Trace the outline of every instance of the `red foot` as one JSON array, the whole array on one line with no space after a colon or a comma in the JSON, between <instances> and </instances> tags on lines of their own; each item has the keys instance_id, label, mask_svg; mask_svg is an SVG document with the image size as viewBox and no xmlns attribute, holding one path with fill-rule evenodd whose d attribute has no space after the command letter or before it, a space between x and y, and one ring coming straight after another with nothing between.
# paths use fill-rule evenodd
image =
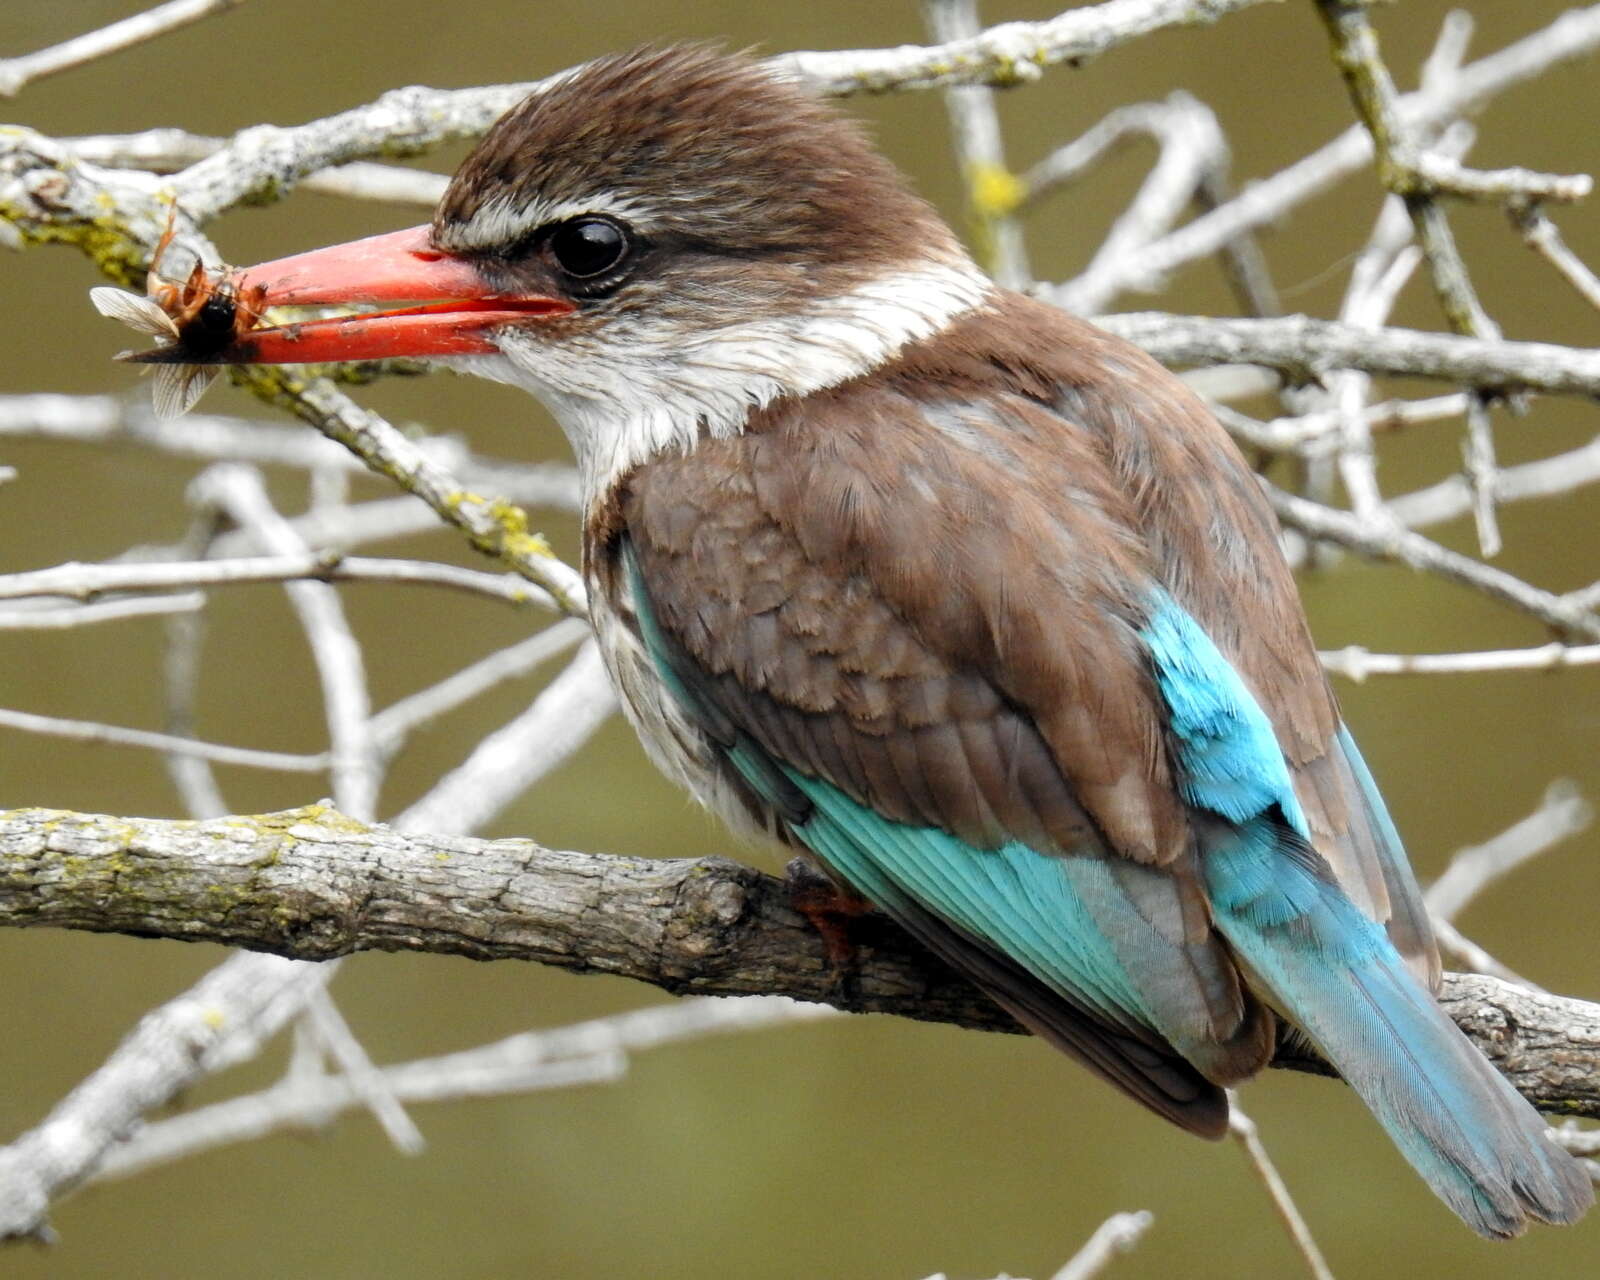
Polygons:
<instances>
[{"instance_id":1,"label":"red foot","mask_svg":"<svg viewBox=\"0 0 1600 1280\"><path fill-rule=\"evenodd\" d=\"M822 939L832 980L838 986L845 986L854 970L857 952L851 936L851 926L853 921L876 910L871 903L852 890L838 884L805 858L796 857L787 864L785 879L790 905L810 923Z\"/></svg>"}]
</instances>

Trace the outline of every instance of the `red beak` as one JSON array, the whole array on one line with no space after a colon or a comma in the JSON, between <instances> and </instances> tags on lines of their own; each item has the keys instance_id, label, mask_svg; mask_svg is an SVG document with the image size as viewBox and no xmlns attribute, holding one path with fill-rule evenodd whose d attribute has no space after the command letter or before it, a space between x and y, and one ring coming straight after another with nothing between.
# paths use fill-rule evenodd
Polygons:
<instances>
[{"instance_id":1,"label":"red beak","mask_svg":"<svg viewBox=\"0 0 1600 1280\"><path fill-rule=\"evenodd\" d=\"M493 353L497 349L487 336L494 328L534 317L567 314L575 309L569 301L538 295L507 294L494 291L473 263L433 248L425 225L303 253L252 267L232 277L237 297L253 306L361 304L407 302L409 306L249 330L218 350L194 349L182 334L177 344L132 357L140 362L289 364ZM251 293L258 285L265 289L258 303Z\"/></svg>"}]
</instances>

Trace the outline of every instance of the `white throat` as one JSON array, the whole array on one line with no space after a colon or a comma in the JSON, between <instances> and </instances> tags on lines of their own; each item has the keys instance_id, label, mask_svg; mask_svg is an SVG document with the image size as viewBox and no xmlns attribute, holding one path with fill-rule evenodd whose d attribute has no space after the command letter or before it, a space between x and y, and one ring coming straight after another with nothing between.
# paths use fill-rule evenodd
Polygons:
<instances>
[{"instance_id":1,"label":"white throat","mask_svg":"<svg viewBox=\"0 0 1600 1280\"><path fill-rule=\"evenodd\" d=\"M668 451L687 451L702 434L715 437L739 435L751 413L783 396L808 394L854 378L881 366L908 344L932 336L988 299L995 286L960 252L928 258L874 278L841 295L810 302L804 312L730 325L687 336L679 328L636 317L619 317L605 331L551 342L509 331L502 340L504 355L454 358L443 363L528 390L545 403L567 434L578 460L586 503L601 498L620 478L648 459Z\"/></svg>"}]
</instances>

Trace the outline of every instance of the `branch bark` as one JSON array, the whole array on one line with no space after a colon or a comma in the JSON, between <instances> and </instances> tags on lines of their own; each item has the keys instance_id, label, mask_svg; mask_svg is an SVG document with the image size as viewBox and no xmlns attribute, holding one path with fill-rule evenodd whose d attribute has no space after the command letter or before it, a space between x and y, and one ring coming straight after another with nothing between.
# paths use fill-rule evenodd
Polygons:
<instances>
[{"instance_id":1,"label":"branch bark","mask_svg":"<svg viewBox=\"0 0 1600 1280\"><path fill-rule=\"evenodd\" d=\"M326 960L363 950L420 951L482 959L518 959L633 978L675 993L727 995L780 994L856 1012L885 1013L991 1031L1018 1032L1015 1023L881 916L864 917L855 931L858 965L842 984L831 972L821 939L790 906L783 882L749 867L717 857L667 860L555 851L529 840L413 835L359 823L321 803L280 813L194 822L100 816L41 809L0 811L0 925L61 927L227 944L303 960ZM1600 1005L1530 992L1483 975L1447 975L1442 1001L1449 1014L1529 1099L1547 1111L1600 1118ZM1302 1056L1281 1055L1276 1065L1303 1070L1327 1070Z\"/></svg>"}]
</instances>

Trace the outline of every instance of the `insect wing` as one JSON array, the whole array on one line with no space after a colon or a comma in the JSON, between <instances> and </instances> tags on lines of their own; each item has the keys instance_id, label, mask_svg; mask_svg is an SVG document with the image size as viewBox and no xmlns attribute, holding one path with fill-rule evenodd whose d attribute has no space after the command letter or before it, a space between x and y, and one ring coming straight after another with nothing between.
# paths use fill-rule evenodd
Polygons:
<instances>
[{"instance_id":1,"label":"insect wing","mask_svg":"<svg viewBox=\"0 0 1600 1280\"><path fill-rule=\"evenodd\" d=\"M153 299L119 289L103 286L90 289L91 302L100 313L150 336L175 340L179 335L178 325Z\"/></svg>"},{"instance_id":2,"label":"insect wing","mask_svg":"<svg viewBox=\"0 0 1600 1280\"><path fill-rule=\"evenodd\" d=\"M174 419L183 415L198 401L220 371L217 366L170 364L156 366L152 387L153 407L157 418L164 420Z\"/></svg>"}]
</instances>

